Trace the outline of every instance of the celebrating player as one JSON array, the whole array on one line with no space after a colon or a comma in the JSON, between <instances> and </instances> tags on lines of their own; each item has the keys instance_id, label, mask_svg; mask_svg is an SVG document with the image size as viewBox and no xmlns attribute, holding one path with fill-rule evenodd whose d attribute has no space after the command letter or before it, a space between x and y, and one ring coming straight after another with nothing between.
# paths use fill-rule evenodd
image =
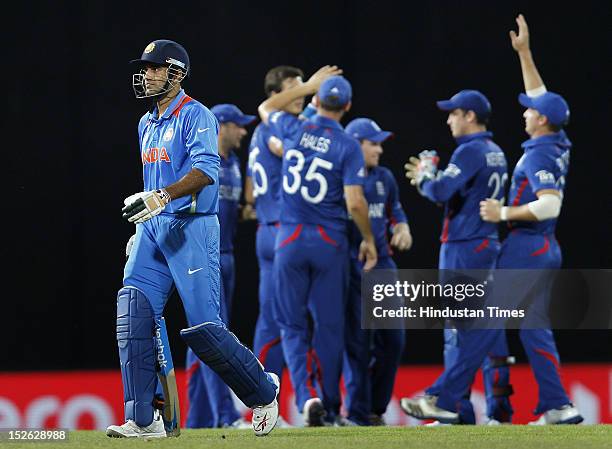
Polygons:
<instances>
[{"instance_id":1,"label":"celebrating player","mask_svg":"<svg viewBox=\"0 0 612 449\"><path fill-rule=\"evenodd\" d=\"M362 238L357 227L352 225L350 236L350 282L347 309L347 317L345 337L345 350L346 358L343 372L346 389L346 406L349 421L361 425L384 425L383 415L391 398L396 374L404 347L405 333L403 329L390 329L371 331L361 329L361 280L363 263L358 260L359 246ZM366 168L366 174L364 182L364 194L369 206L369 216L378 254L378 261L375 269L396 270L396 265L392 258L391 246L403 252L412 246L412 236L399 197L398 187L391 171L379 165L380 156L383 152L382 143L391 136L391 132L381 130L377 123L368 118L358 118L351 121L346 127L346 132L360 141ZM388 228L393 232L389 243Z\"/></svg>"},{"instance_id":2,"label":"celebrating player","mask_svg":"<svg viewBox=\"0 0 612 449\"><path fill-rule=\"evenodd\" d=\"M511 31L510 35L512 46L519 56L526 95L519 94L519 101L526 109L524 113L525 129L530 138L522 144L524 154L514 169L508 207L492 198L482 202L480 212L483 220L491 222L507 221L511 231L503 244L498 264L500 268L556 269L561 267L562 259L561 250L554 234L557 220L560 213L569 164L571 143L562 128L568 123L570 113L568 104L561 96L547 90L534 62L530 48L528 27L523 15L516 17L519 32ZM560 360L551 329L546 328L530 329L520 329L520 338L539 386L539 401L534 413L542 416L529 424L572 424L581 422L583 418L576 407L572 405L561 383L559 367ZM550 284L536 293L538 302L533 304L546 311L550 300Z\"/></svg>"},{"instance_id":3,"label":"celebrating player","mask_svg":"<svg viewBox=\"0 0 612 449\"><path fill-rule=\"evenodd\" d=\"M462 90L449 100L436 102L440 109L449 112L447 122L453 136L458 144L445 170L438 176L437 169L438 155L433 151L423 151L418 158L412 157L406 167L406 175L417 188L421 194L432 201L445 204L445 216L443 224L439 262L439 269L494 269L499 249L498 229L495 224L483 222L479 214L479 202L487 198L501 199L504 195L504 184L507 178L507 168L504 152L492 141L492 133L486 130L491 110L490 102L481 92L474 90ZM504 330L491 330L491 335L495 342L483 367L487 397L487 415L492 422L510 421L512 412L508 397L511 391L508 381L509 374L507 366L508 352ZM445 347L444 352L445 371L432 386L426 390L426 396L414 400L405 398L400 401L404 411L414 416L410 408L412 403L423 402L434 404L446 374L458 356L457 341L467 331L450 328L444 330ZM475 424L475 415L469 397L471 391L467 388L460 399L459 422L466 424ZM466 379L470 385L473 377ZM418 419L427 417L419 414Z\"/></svg>"},{"instance_id":4,"label":"celebrating player","mask_svg":"<svg viewBox=\"0 0 612 449\"><path fill-rule=\"evenodd\" d=\"M281 185L282 149L277 138L272 135L268 125L262 122L256 127L251 140L245 187L245 197L248 209L250 203L254 205L258 222L256 238L256 250L259 268L259 312L256 324L253 346L254 352L268 372L275 372L280 378L285 364L282 350L279 325L274 312L275 290L275 282L273 273L274 247L279 226ZM299 68L288 66L277 66L267 72L264 82L264 91L268 97L302 83L303 72ZM297 117L302 110L305 98L301 97L287 104L282 110ZM279 416L279 425L286 425L283 419Z\"/></svg>"},{"instance_id":5,"label":"celebrating player","mask_svg":"<svg viewBox=\"0 0 612 449\"><path fill-rule=\"evenodd\" d=\"M561 266L560 248L554 236L556 220L560 212L562 196L569 163L569 151L571 144L562 128L568 123L570 109L562 96L547 91L534 63L530 50L528 28L523 16L519 15L516 19L520 33L510 32L512 45L519 55L526 94L519 94L519 102L528 109L524 113L526 132L531 138L522 144L525 152L515 168L509 198L511 206L502 206L494 197L480 202L480 214L483 220L493 223L507 220L512 231L504 242L498 261L498 268L514 268L543 269L555 269ZM540 327L536 329L520 329L520 337L539 386L539 401L534 413L542 416L529 424L574 424L582 422L583 418L570 401L561 383L559 371L559 358L551 330ZM411 409L416 414L425 413L432 417L442 416L449 420L457 416L456 403L468 386L467 380L474 376L483 358L494 345L493 334L476 332L467 335L460 343L462 348L453 367L447 371L437 402L433 406L422 402ZM523 275L521 270L515 270L517 279L513 279L511 297L520 302L530 294L534 299L527 313L528 317L546 317L550 298L550 285L533 284L534 276Z\"/></svg>"},{"instance_id":6,"label":"celebrating player","mask_svg":"<svg viewBox=\"0 0 612 449\"><path fill-rule=\"evenodd\" d=\"M367 203L363 195L364 161L358 141L346 134L339 122L344 113L350 109L352 93L351 85L336 66L324 66L306 82L271 96L259 106L260 117L283 142L282 201L274 267L277 277L277 315L281 330L282 345L296 394L296 402L307 426L324 426L324 421L341 423L339 383L342 369L343 339L348 273L347 208L363 237L359 257L366 261L364 269L370 271L376 264L376 248L369 221ZM282 110L293 101L316 93L317 115L304 121ZM309 328L309 311L313 322L312 334Z\"/></svg>"},{"instance_id":7,"label":"celebrating player","mask_svg":"<svg viewBox=\"0 0 612 449\"><path fill-rule=\"evenodd\" d=\"M117 337L124 392L125 424L108 426L107 435L113 437L166 437L160 413L152 405L155 386L155 356L154 332L155 320L161 316L169 295L175 285L182 300L189 328L181 330L181 336L197 356L222 378L245 404L253 409L252 425L256 435L265 435L274 428L278 414L277 394L279 387L278 375L264 372L256 357L228 331L219 316L219 270L218 173L220 162L217 147L218 123L214 116L205 106L188 96L181 87L181 82L189 73L189 58L183 46L168 40L157 40L147 45L140 59L134 61L142 69L132 77L136 98L147 98L153 101L152 109L142 117L138 126L145 191L130 196L124 201L123 216L130 222L137 224L134 244L125 267L123 283L117 298Z\"/></svg>"},{"instance_id":8,"label":"celebrating player","mask_svg":"<svg viewBox=\"0 0 612 449\"><path fill-rule=\"evenodd\" d=\"M242 178L240 170L240 160L233 150L240 148L241 140L247 133L245 127L256 119L255 115L246 115L234 104L220 104L212 107L211 111L220 123L218 142L218 148L220 157L219 182L220 263L220 318L229 327L235 279L233 241L238 221L239 205L242 189ZM229 389L218 376L196 357L192 350L188 347L187 362L189 407L186 422L187 428L218 427L229 427L246 428L250 425L241 418L233 403Z\"/></svg>"}]
</instances>

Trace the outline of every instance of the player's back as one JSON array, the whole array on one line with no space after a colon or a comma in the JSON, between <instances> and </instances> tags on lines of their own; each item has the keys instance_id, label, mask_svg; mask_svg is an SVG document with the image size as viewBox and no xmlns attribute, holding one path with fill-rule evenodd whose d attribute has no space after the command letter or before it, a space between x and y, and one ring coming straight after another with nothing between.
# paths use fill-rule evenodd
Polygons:
<instances>
[{"instance_id":1,"label":"player's back","mask_svg":"<svg viewBox=\"0 0 612 449\"><path fill-rule=\"evenodd\" d=\"M441 241L457 241L481 238L498 238L498 229L496 224L485 222L479 216L480 202L488 198L503 200L505 191L504 186L507 179L507 163L503 151L490 137L490 133L480 133L483 135L475 135L455 150L458 158L468 162L474 169L474 174L446 203L445 219ZM450 163L445 173L456 168Z\"/></svg>"},{"instance_id":2,"label":"player's back","mask_svg":"<svg viewBox=\"0 0 612 449\"><path fill-rule=\"evenodd\" d=\"M316 114L312 119L304 121L289 135L285 135L283 141L284 151L282 169L281 223L301 223L318 225L342 231L347 230L347 215L344 197L344 185L363 185L364 169L363 157L358 141L345 133L341 125L336 121Z\"/></svg>"},{"instance_id":3,"label":"player's back","mask_svg":"<svg viewBox=\"0 0 612 449\"><path fill-rule=\"evenodd\" d=\"M247 176L252 177L253 187L253 193L258 222L262 224L271 224L279 221L280 211L280 192L281 180L282 158L272 153L268 146L268 142L272 134L269 127L264 123L260 123L256 128L252 137L249 150L249 156L247 170Z\"/></svg>"}]
</instances>

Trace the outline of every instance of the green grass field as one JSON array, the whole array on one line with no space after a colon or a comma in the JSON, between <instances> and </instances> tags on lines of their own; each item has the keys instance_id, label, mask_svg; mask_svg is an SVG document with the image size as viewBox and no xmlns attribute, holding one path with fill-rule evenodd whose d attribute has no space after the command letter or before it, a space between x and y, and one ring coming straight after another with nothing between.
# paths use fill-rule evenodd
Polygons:
<instances>
[{"instance_id":1,"label":"green grass field","mask_svg":"<svg viewBox=\"0 0 612 449\"><path fill-rule=\"evenodd\" d=\"M612 448L612 425L546 426L517 426L492 427L482 426L450 426L433 428L423 427L396 427L292 429L277 429L266 437L256 438L250 430L226 430L220 429L184 430L179 438L159 439L113 439L106 437L103 431L80 431L70 432L68 441L60 443L47 442L35 443L1 442L0 446L8 448L93 448L157 448L214 449L218 448L245 449L259 448L272 449L298 448L311 449L391 449L395 448L410 449L486 449L548 449L599 449Z\"/></svg>"}]
</instances>

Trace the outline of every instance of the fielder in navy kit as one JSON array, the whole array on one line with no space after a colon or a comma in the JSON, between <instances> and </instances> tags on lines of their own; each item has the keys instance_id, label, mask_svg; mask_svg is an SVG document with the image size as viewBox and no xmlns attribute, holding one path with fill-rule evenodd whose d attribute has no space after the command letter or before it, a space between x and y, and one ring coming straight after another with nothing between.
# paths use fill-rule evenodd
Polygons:
<instances>
[{"instance_id":1,"label":"fielder in navy kit","mask_svg":"<svg viewBox=\"0 0 612 449\"><path fill-rule=\"evenodd\" d=\"M274 143L279 140L273 136L269 126L261 121L256 128L251 139L245 186L245 200L254 205L258 222L256 238L256 250L259 268L259 312L256 325L253 346L254 352L268 372L275 372L280 378L285 364L282 350L279 325L274 313L275 281L273 273L274 247L280 223L280 209L282 154L282 148ZM289 66L278 66L269 70L265 77L264 90L268 97L302 83L303 72L297 68ZM304 98L300 97L287 105L282 109L289 114L299 115L303 108Z\"/></svg>"},{"instance_id":2,"label":"fielder in navy kit","mask_svg":"<svg viewBox=\"0 0 612 449\"><path fill-rule=\"evenodd\" d=\"M221 274L220 295L220 317L227 327L230 323L233 294L235 279L233 241L237 226L242 188L242 178L240 170L240 161L234 150L240 148L241 140L247 133L245 127L256 119L255 115L245 115L237 106L230 104L220 104L212 107L211 110L220 124L218 146L220 158L219 181L219 211L218 215L220 226L220 270ZM187 362L189 407L185 426L191 428L214 427L246 427L247 423L241 418L233 403L229 388L218 376L196 357L190 347L187 352Z\"/></svg>"},{"instance_id":3,"label":"fielder in navy kit","mask_svg":"<svg viewBox=\"0 0 612 449\"><path fill-rule=\"evenodd\" d=\"M253 408L253 428L256 435L265 435L274 428L278 414L277 394L279 383L277 375L265 373L255 356L228 331L219 316L219 253L218 186L219 156L217 149L218 122L207 108L187 95L181 88L181 82L189 72L189 58L184 48L173 41L157 40L147 45L140 59L135 61L142 69L132 77L136 97L152 99L151 109L141 119L138 127L145 191L130 196L124 201L123 216L130 222L137 224L134 243L124 270L123 286L117 296L117 337L124 392L125 424L108 426L107 435L113 437L165 437L166 433L158 411L152 405L156 385L154 327L155 320L161 317L166 302L172 290L176 288L182 300L189 328L181 330L181 336L198 357L222 378L246 405Z\"/></svg>"},{"instance_id":4,"label":"fielder in navy kit","mask_svg":"<svg viewBox=\"0 0 612 449\"><path fill-rule=\"evenodd\" d=\"M504 198L504 184L507 178L507 168L504 152L492 141L492 133L487 131L486 125L491 112L490 102L482 93L474 90L462 90L449 100L436 102L439 108L449 112L447 123L458 144L446 169L441 174L436 173L437 155L432 151L423 151L418 159L413 157L407 166L407 176L423 196L433 201L445 204L439 263L439 269L493 269L499 252L498 225L482 221L479 214L479 202L486 198ZM504 330L492 330L496 343L483 367L487 400L487 416L495 422L510 421L512 412L508 397L512 393L508 381L508 351ZM464 331L449 328L444 330L445 347L444 352L445 371L431 387L427 389L425 400L435 402L447 371L454 364L458 354L457 340L463 338ZM465 424L475 424L475 416L467 389L461 400L459 409L460 421ZM412 399L404 398L401 402L402 408L408 413Z\"/></svg>"},{"instance_id":5,"label":"fielder in navy kit","mask_svg":"<svg viewBox=\"0 0 612 449\"><path fill-rule=\"evenodd\" d=\"M376 248L369 221L367 203L363 195L364 161L358 141L346 134L338 121L351 106L352 88L345 78L336 75L342 72L334 66L324 66L305 83L272 96L259 106L260 117L282 141L284 150L280 227L277 238L274 270L277 276L277 314L280 326L283 349L296 395L297 406L307 426L321 426L327 420L341 425L339 384L344 346L344 328L349 258L347 232L347 208L364 237L360 250L360 260L367 260L364 269L369 271L376 263ZM310 119L301 120L281 110L291 101L315 93L318 113ZM309 328L309 312L313 320L312 332Z\"/></svg>"},{"instance_id":6,"label":"fielder in navy kit","mask_svg":"<svg viewBox=\"0 0 612 449\"><path fill-rule=\"evenodd\" d=\"M483 220L493 223L508 221L512 230L503 244L498 262L498 268L556 269L561 266L560 248L554 237L556 220L560 212L565 180L568 171L570 143L562 128L569 120L569 108L562 96L547 91L534 63L530 50L528 28L523 16L519 15L516 19L520 33L510 32L512 45L519 55L526 94L519 94L519 102L528 109L524 113L526 132L532 137L523 143L524 153L514 171L508 206L493 198L480 202L480 214ZM560 381L558 352L550 329L521 329L520 337L539 386L539 401L534 413L543 415L529 424L574 424L582 422L583 418L576 407L572 405ZM456 362L447 372L436 403L432 405L421 401L413 410L417 414L425 414L430 417L451 421L458 418L456 403L469 386L467 380L474 376L483 358L494 347L493 334L484 330L470 332L458 343L461 347ZM517 270L507 307L517 306L524 298L522 293L536 296L531 306L540 313L547 310L551 292L543 285L524 285L526 276L521 277L521 270Z\"/></svg>"},{"instance_id":7,"label":"fielder in navy kit","mask_svg":"<svg viewBox=\"0 0 612 449\"><path fill-rule=\"evenodd\" d=\"M351 225L350 236L350 282L347 309L347 317L345 337L345 360L343 374L346 391L346 408L348 412L347 418L352 422L361 425L384 425L383 415L391 398L397 370L404 349L405 333L403 329L394 329L370 331L361 328L361 280L363 263L358 260L359 246L362 239L358 229L355 225ZM388 131L384 131L370 118L355 118L346 127L346 133L360 141L366 167L366 176L364 182L364 194L369 206L369 216L373 233L375 237L378 259L375 269L396 270L396 265L392 258L392 247L402 251L410 249L412 242L412 238L405 214L399 199L399 191L395 178L390 170L379 165L380 156L383 152L382 143L393 134ZM390 242L388 235L389 229L393 233Z\"/></svg>"},{"instance_id":8,"label":"fielder in navy kit","mask_svg":"<svg viewBox=\"0 0 612 449\"><path fill-rule=\"evenodd\" d=\"M519 94L519 103L524 106L525 130L531 138L522 144L524 152L513 173L508 206L492 200L481 203L481 214L484 220L494 222L507 221L511 231L503 244L498 263L498 268L559 269L562 263L561 250L555 236L556 221L560 213L569 164L571 143L562 128L568 123L570 113L568 104L560 95L547 91L533 60L529 43L529 31L524 17L520 14L516 19L519 31L518 35L512 30L510 34L513 48L519 55L526 94ZM560 360L551 329L544 328L530 329L524 328L519 334L539 387L539 399L533 414L542 415L530 424L572 424L582 422L583 418L576 407L572 405L563 387L560 377ZM550 284L537 291L534 306L546 311L550 300Z\"/></svg>"}]
</instances>

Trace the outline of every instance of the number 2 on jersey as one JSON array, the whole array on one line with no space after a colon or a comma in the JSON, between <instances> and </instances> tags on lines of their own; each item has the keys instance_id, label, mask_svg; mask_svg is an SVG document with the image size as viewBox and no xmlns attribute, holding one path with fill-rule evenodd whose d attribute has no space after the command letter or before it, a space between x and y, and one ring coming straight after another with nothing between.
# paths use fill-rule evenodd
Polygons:
<instances>
[{"instance_id":1,"label":"number 2 on jersey","mask_svg":"<svg viewBox=\"0 0 612 449\"><path fill-rule=\"evenodd\" d=\"M493 172L490 177L488 183L489 188L494 184L494 189L492 194L490 198L497 199L497 196L504 187L508 177L507 173L504 173L500 176L499 172ZM505 197L502 191L502 197L498 199L502 204L505 203Z\"/></svg>"},{"instance_id":2,"label":"number 2 on jersey","mask_svg":"<svg viewBox=\"0 0 612 449\"><path fill-rule=\"evenodd\" d=\"M291 184L287 175L283 176L283 190L289 194L294 194L299 190L304 200L314 204L320 203L326 195L328 188L328 184L324 175L316 170L320 168L328 171L333 169L333 163L329 161L316 157L312 160L308 169L304 177L305 181L315 181L320 185L317 194L312 196L308 188L302 184L302 178L301 173L304 167L305 161L304 155L299 150L291 149L286 152L285 156L286 160L296 159L296 164L287 168L292 178Z\"/></svg>"}]
</instances>

